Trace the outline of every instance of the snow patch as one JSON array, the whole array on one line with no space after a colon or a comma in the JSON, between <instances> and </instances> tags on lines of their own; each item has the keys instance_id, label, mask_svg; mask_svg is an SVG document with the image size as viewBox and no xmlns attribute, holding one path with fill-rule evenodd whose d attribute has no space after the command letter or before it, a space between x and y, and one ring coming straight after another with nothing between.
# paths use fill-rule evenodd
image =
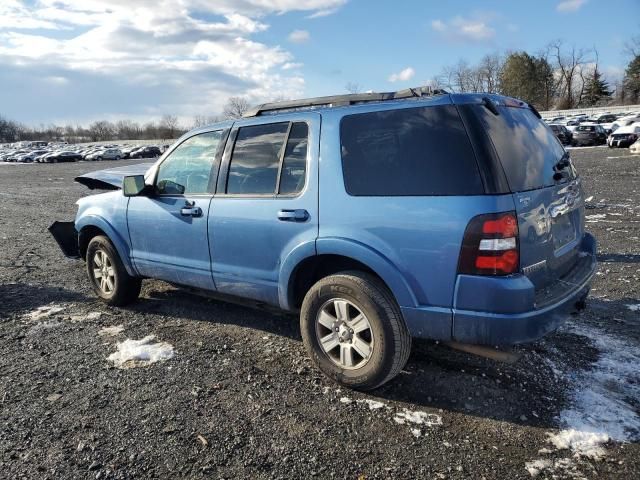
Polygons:
<instances>
[{"instance_id":1,"label":"snow patch","mask_svg":"<svg viewBox=\"0 0 640 480\"><path fill-rule=\"evenodd\" d=\"M414 437L419 438L422 434L421 430L417 428L413 429L411 429L411 432Z\"/></svg>"},{"instance_id":2,"label":"snow patch","mask_svg":"<svg viewBox=\"0 0 640 480\"><path fill-rule=\"evenodd\" d=\"M352 400L348 397L341 397L340 400L340 402L344 404L348 404L352 403Z\"/></svg>"},{"instance_id":3,"label":"snow patch","mask_svg":"<svg viewBox=\"0 0 640 480\"><path fill-rule=\"evenodd\" d=\"M632 311L640 311L640 304L630 304L626 305L627 308Z\"/></svg>"},{"instance_id":4,"label":"snow patch","mask_svg":"<svg viewBox=\"0 0 640 480\"><path fill-rule=\"evenodd\" d=\"M117 351L109 356L108 360L113 362L117 368L127 368L145 366L156 362L170 360L174 355L173 346L165 342L160 342L154 343L155 335L149 335L140 340L134 340L128 339L116 345Z\"/></svg>"},{"instance_id":5,"label":"snow patch","mask_svg":"<svg viewBox=\"0 0 640 480\"><path fill-rule=\"evenodd\" d=\"M576 455L598 459L607 454L602 445L610 440L621 442L640 440L640 417L633 405L634 399L640 399L640 348L625 341L607 334L600 330L582 325L571 324L570 330L574 333L588 338L600 352L599 359L595 362L590 370L577 374L573 372L565 372L564 376L574 388L571 394L571 406L560 413L559 420L563 429L556 433L549 434L549 441L558 449L571 449Z\"/></svg>"},{"instance_id":6,"label":"snow patch","mask_svg":"<svg viewBox=\"0 0 640 480\"><path fill-rule=\"evenodd\" d=\"M31 312L26 315L30 320L37 321L51 316L59 313L65 310L65 306L54 304L50 304L52 305L42 306L37 308Z\"/></svg>"},{"instance_id":7,"label":"snow patch","mask_svg":"<svg viewBox=\"0 0 640 480\"><path fill-rule=\"evenodd\" d=\"M364 400L358 400L359 403L366 403L368 406L370 410L377 410L386 407L386 404L382 402L374 400L366 399L362 399Z\"/></svg>"},{"instance_id":8,"label":"snow patch","mask_svg":"<svg viewBox=\"0 0 640 480\"><path fill-rule=\"evenodd\" d=\"M606 214L593 214L591 215L586 215L585 218L587 223L597 223L599 219L604 219L606 218Z\"/></svg>"},{"instance_id":9,"label":"snow patch","mask_svg":"<svg viewBox=\"0 0 640 480\"><path fill-rule=\"evenodd\" d=\"M403 425L407 423L411 423L420 425L433 426L442 425L442 419L439 415L431 414L421 411L414 411L404 408L402 412L395 413L394 421L399 424Z\"/></svg>"},{"instance_id":10,"label":"snow patch","mask_svg":"<svg viewBox=\"0 0 640 480\"><path fill-rule=\"evenodd\" d=\"M547 472L551 474L551 478L571 478L575 479L586 480L586 476L578 469L578 467L571 458L562 458L558 459L539 459L524 463L526 469L533 478L538 477L543 472ZM559 475L555 475L556 471ZM549 478L545 476L544 478Z\"/></svg>"},{"instance_id":11,"label":"snow patch","mask_svg":"<svg viewBox=\"0 0 640 480\"><path fill-rule=\"evenodd\" d=\"M525 467L532 477L538 476L543 470L548 469L552 467L552 460L539 459L525 463Z\"/></svg>"},{"instance_id":12,"label":"snow patch","mask_svg":"<svg viewBox=\"0 0 640 480\"><path fill-rule=\"evenodd\" d=\"M124 326L122 325L119 325L115 326L105 327L98 331L98 335L103 336L108 336L112 337L116 336L120 334L124 331Z\"/></svg>"}]
</instances>

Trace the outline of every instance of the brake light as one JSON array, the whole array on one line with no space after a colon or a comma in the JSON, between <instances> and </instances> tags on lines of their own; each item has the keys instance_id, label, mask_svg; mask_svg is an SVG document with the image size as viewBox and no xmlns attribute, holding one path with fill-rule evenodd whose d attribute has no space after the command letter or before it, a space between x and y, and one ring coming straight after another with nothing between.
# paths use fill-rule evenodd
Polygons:
<instances>
[{"instance_id":1,"label":"brake light","mask_svg":"<svg viewBox=\"0 0 640 480\"><path fill-rule=\"evenodd\" d=\"M500 213L480 215L473 218L469 223L465 231L458 266L458 273L478 275L507 275L519 271L519 247L517 218L515 212L504 212Z\"/></svg>"}]
</instances>

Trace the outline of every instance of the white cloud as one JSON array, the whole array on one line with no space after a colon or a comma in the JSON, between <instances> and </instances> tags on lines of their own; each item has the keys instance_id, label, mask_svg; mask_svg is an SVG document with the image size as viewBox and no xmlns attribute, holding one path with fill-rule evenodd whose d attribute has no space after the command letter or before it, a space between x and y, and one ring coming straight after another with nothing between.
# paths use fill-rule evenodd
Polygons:
<instances>
[{"instance_id":1,"label":"white cloud","mask_svg":"<svg viewBox=\"0 0 640 480\"><path fill-rule=\"evenodd\" d=\"M414 77L415 71L412 67L408 67L397 73L393 73L393 74L389 76L388 81L394 83L398 81L404 82L409 80Z\"/></svg>"},{"instance_id":2,"label":"white cloud","mask_svg":"<svg viewBox=\"0 0 640 480\"><path fill-rule=\"evenodd\" d=\"M432 20L431 25L432 29L448 39L456 41L473 42L479 42L488 41L494 38L496 33L495 29L489 25L489 20L481 18L468 18L457 16L447 22L440 19Z\"/></svg>"},{"instance_id":3,"label":"white cloud","mask_svg":"<svg viewBox=\"0 0 640 480\"><path fill-rule=\"evenodd\" d=\"M574 12L580 9L583 5L587 3L587 0L564 0L557 4L556 10L565 13L570 12Z\"/></svg>"},{"instance_id":4,"label":"white cloud","mask_svg":"<svg viewBox=\"0 0 640 480\"><path fill-rule=\"evenodd\" d=\"M185 117L199 114L210 115L220 112L228 96L242 96L255 103L282 96L290 98L303 94L304 80L299 69L301 65L286 49L252 39L253 35L268 28L267 15L298 11L319 15L338 10L347 0L149 0L9 0L0 0L0 97L6 115L12 116L11 104L18 115L37 111L37 121L48 121L53 114L45 108L60 101L66 107L56 113L58 120L78 121L78 113L72 113L73 91L84 91L100 85L100 95L83 104L86 114L95 117L113 118L119 115L132 117L131 109L146 117L169 112ZM18 102L1 92L15 91L20 79L28 76L31 90L41 95L47 84L56 84L56 97L37 109L18 108ZM308 31L293 31L290 39L295 42L307 41Z\"/></svg>"},{"instance_id":5,"label":"white cloud","mask_svg":"<svg viewBox=\"0 0 640 480\"><path fill-rule=\"evenodd\" d=\"M293 43L303 43L307 42L310 38L310 35L308 31L304 30L293 30L288 36L288 40Z\"/></svg>"}]
</instances>

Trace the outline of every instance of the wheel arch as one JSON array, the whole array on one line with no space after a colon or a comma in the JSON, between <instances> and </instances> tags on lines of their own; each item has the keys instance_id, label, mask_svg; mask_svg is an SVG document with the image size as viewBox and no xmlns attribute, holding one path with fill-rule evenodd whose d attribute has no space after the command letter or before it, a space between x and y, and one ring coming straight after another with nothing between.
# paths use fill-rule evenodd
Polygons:
<instances>
[{"instance_id":1,"label":"wheel arch","mask_svg":"<svg viewBox=\"0 0 640 480\"><path fill-rule=\"evenodd\" d=\"M76 229L78 233L78 245L81 258L86 259L86 254L87 248L91 239L98 235L104 235L111 241L119 256L129 275L134 276L138 275L130 259L130 249L127 242L104 218L94 215L88 215L77 221L76 222Z\"/></svg>"},{"instance_id":2,"label":"wheel arch","mask_svg":"<svg viewBox=\"0 0 640 480\"><path fill-rule=\"evenodd\" d=\"M282 271L286 272L285 277L280 279L280 305L286 310L297 311L300 307L305 295L314 283L326 276L347 270L360 270L371 274L379 278L392 293L399 306L416 306L417 302L415 296L397 268L386 258L380 253L362 244L346 239L317 240L315 251L311 252L304 256L298 256L294 261L284 262Z\"/></svg>"}]
</instances>

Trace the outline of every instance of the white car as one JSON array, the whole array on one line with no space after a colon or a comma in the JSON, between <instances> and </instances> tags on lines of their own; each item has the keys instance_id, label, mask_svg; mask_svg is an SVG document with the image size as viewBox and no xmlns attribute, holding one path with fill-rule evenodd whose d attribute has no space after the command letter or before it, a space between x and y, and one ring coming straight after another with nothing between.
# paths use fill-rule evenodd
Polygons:
<instances>
[{"instance_id":1,"label":"white car","mask_svg":"<svg viewBox=\"0 0 640 480\"><path fill-rule=\"evenodd\" d=\"M620 127L607 138L607 144L610 148L617 147L625 148L630 146L640 138L640 122L636 122L629 126L624 126Z\"/></svg>"},{"instance_id":2,"label":"white car","mask_svg":"<svg viewBox=\"0 0 640 480\"><path fill-rule=\"evenodd\" d=\"M629 147L630 153L635 154L640 154L640 140L638 140Z\"/></svg>"}]
</instances>

